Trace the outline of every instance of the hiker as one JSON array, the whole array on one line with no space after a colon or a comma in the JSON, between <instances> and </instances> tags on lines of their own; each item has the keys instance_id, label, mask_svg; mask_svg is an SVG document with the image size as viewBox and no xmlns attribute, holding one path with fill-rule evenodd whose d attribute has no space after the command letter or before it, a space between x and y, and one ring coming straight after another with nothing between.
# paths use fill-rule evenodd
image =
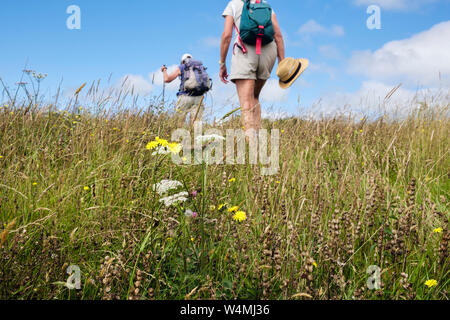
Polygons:
<instances>
[{"instance_id":1,"label":"hiker","mask_svg":"<svg viewBox=\"0 0 450 320\"><path fill-rule=\"evenodd\" d=\"M167 68L164 64L161 69L163 73L165 83L170 83L178 77L180 77L181 82L179 92L177 93L178 99L176 104L177 112L180 113L184 124L189 113L191 126L195 120L201 120L203 116L204 106L203 104L204 96L211 88L211 81L206 70L201 61L193 60L192 55L188 54L184 54L182 57L180 66L170 74L167 73Z\"/></svg>"},{"instance_id":2,"label":"hiker","mask_svg":"<svg viewBox=\"0 0 450 320\"><path fill-rule=\"evenodd\" d=\"M256 133L262 128L261 117L261 106L259 101L260 93L266 82L269 79L277 58L280 63L285 57L285 50L283 37L275 14L268 3L264 0L231 0L223 13L225 24L221 40L220 75L221 81L227 84L230 79L236 86L241 108L242 122L245 130L254 129ZM232 48L233 55L231 59L231 74L227 72L226 60L233 34L233 28L236 29L236 38Z\"/></svg>"}]
</instances>

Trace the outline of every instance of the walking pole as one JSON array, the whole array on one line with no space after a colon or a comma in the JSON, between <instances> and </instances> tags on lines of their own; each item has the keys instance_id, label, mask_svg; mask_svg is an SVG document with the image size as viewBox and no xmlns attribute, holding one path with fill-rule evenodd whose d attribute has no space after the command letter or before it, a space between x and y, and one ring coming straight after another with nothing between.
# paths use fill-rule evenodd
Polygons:
<instances>
[{"instance_id":1,"label":"walking pole","mask_svg":"<svg viewBox=\"0 0 450 320\"><path fill-rule=\"evenodd\" d=\"M165 83L164 74L163 77L163 109L165 109ZM167 69L165 65L162 66Z\"/></svg>"}]
</instances>

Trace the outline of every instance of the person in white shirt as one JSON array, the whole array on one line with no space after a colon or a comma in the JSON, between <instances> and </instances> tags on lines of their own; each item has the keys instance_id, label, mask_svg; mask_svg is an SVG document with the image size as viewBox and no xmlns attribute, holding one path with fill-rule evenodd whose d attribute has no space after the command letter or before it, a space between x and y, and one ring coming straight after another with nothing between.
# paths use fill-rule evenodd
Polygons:
<instances>
[{"instance_id":1,"label":"person in white shirt","mask_svg":"<svg viewBox=\"0 0 450 320\"><path fill-rule=\"evenodd\" d=\"M244 5L244 0L231 0L223 13L225 20L225 25L221 40L220 67L220 80L226 84L231 80L236 86L241 108L242 123L245 130L252 129L256 131L262 128L261 117L261 106L259 100L260 93L269 78L275 64L277 57L280 63L285 57L285 50L283 38L275 12L272 12L272 23L274 31L274 41L268 44L262 46L260 54L258 54L256 45L252 45L244 44L240 39L239 32L237 32L236 39L233 48L233 55L231 61L231 72L228 74L226 63L227 56L233 35L233 28L239 31L242 13ZM250 0L253 4L259 0Z\"/></svg>"}]
</instances>

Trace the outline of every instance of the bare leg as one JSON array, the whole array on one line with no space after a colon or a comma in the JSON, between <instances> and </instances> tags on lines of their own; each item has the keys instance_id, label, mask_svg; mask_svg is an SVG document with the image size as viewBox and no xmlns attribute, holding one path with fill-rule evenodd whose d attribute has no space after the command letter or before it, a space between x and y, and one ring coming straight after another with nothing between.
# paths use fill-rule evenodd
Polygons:
<instances>
[{"instance_id":1,"label":"bare leg","mask_svg":"<svg viewBox=\"0 0 450 320\"><path fill-rule=\"evenodd\" d=\"M260 117L258 120L258 115L260 115L260 107L258 102L255 98L255 88L256 80L251 80L243 79L241 80L235 80L236 85L239 97L241 108L242 118L242 122L245 130L252 129L258 130L261 128Z\"/></svg>"},{"instance_id":2,"label":"bare leg","mask_svg":"<svg viewBox=\"0 0 450 320\"><path fill-rule=\"evenodd\" d=\"M255 108L255 116L256 126L260 129L262 128L261 117L261 105L259 100L260 94L266 82L266 80L257 80L255 84L254 93L254 98L256 102L257 108Z\"/></svg>"}]
</instances>

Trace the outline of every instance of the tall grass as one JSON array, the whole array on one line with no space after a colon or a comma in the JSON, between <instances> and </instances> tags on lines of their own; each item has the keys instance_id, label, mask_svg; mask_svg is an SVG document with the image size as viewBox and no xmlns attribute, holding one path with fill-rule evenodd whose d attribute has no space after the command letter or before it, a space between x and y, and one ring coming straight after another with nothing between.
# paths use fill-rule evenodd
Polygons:
<instances>
[{"instance_id":1,"label":"tall grass","mask_svg":"<svg viewBox=\"0 0 450 320\"><path fill-rule=\"evenodd\" d=\"M280 170L277 176L261 176L259 166L243 165L177 166L168 159L152 156L145 146L157 136L170 139L171 132L179 126L173 117L157 108L149 107L143 113L119 109L109 114L99 103L94 114L73 102L67 110L57 112L53 106L26 105L14 108L3 106L0 111L0 298L7 299L356 299L447 299L450 279L448 263L450 166L449 147L450 139L448 109L426 105L403 120L387 119L353 121L345 118L314 120L290 119L264 122L264 128L282 130L280 150ZM188 202L166 209L151 186L162 179L181 180L191 195ZM82 273L82 290L71 290L59 284L67 280L66 268L71 265L79 266ZM371 264L381 267L381 290L369 290L366 283L369 276L366 272ZM236 205L248 215L243 223L235 222L227 209ZM233 118L216 128L240 128L239 118ZM187 209L199 212L198 217L191 219L182 214ZM432 278L438 285L430 288L424 282Z\"/></svg>"}]
</instances>

